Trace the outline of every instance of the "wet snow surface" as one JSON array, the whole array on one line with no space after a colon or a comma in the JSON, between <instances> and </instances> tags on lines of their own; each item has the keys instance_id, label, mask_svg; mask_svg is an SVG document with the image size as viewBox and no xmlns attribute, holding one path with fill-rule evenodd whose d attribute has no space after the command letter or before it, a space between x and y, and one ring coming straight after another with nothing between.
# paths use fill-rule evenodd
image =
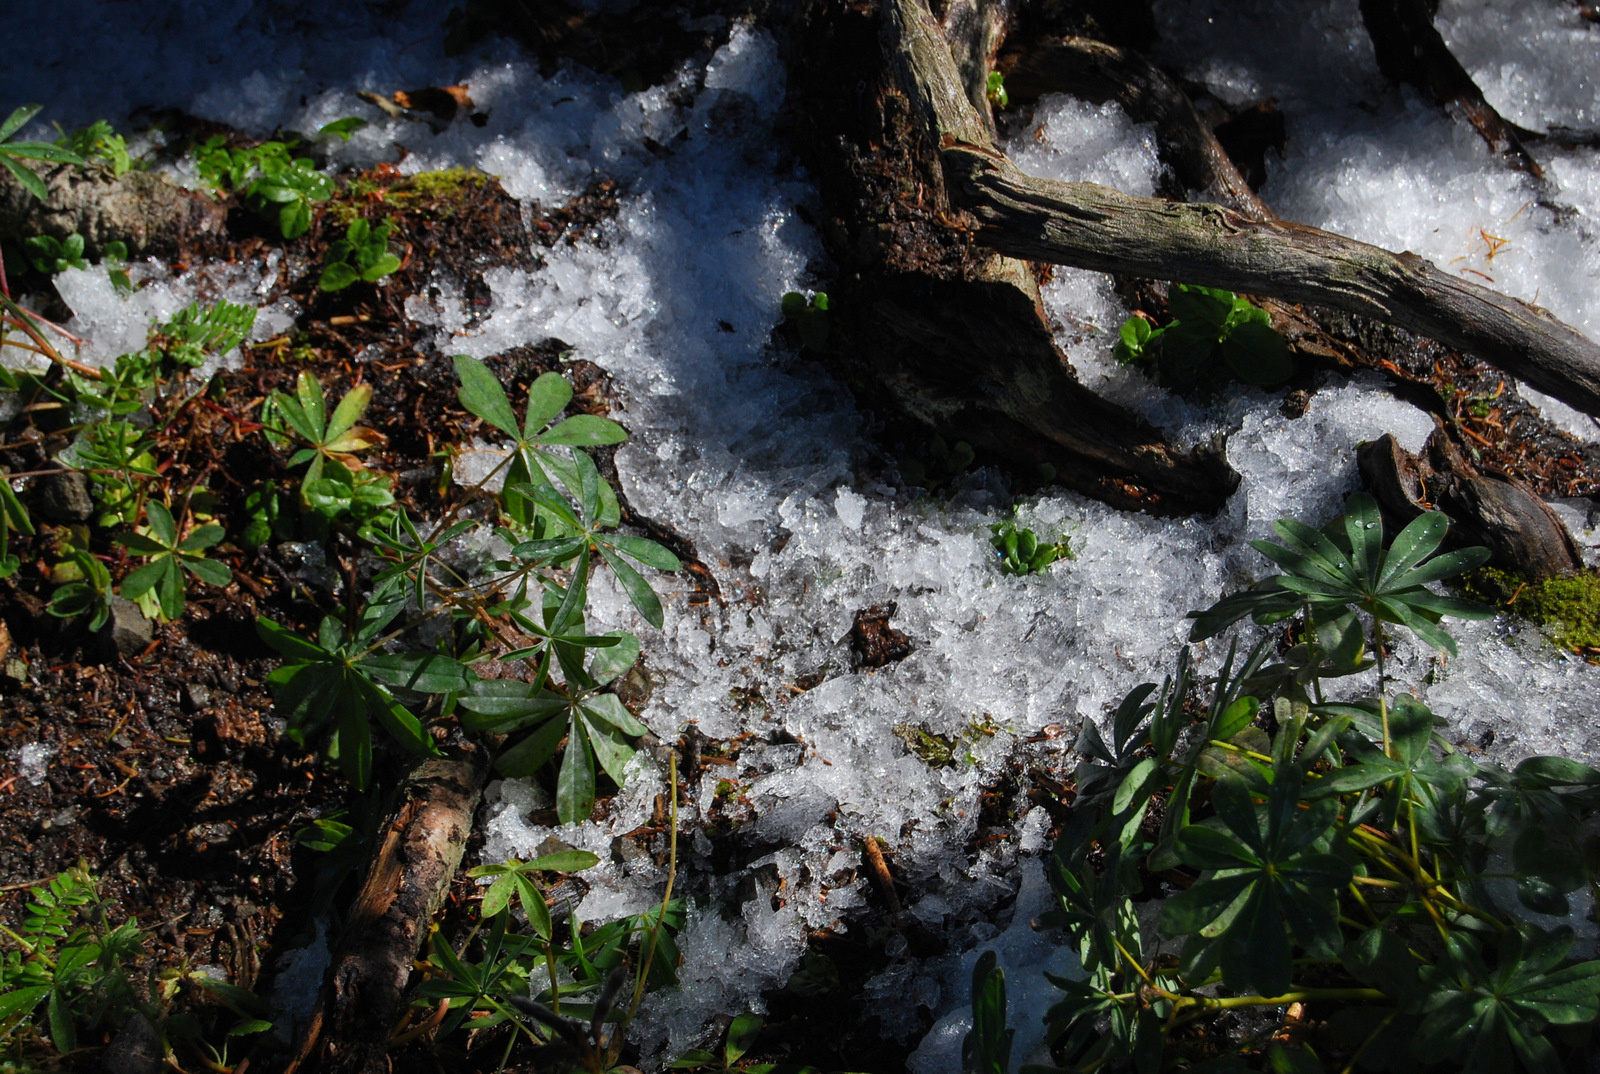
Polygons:
<instances>
[{"instance_id":1,"label":"wet snow surface","mask_svg":"<svg viewBox=\"0 0 1600 1074\"><path fill-rule=\"evenodd\" d=\"M1431 421L1366 379L1327 382L1301 420L1283 418L1276 395L1251 390L1209 408L1170 396L1112 363L1108 347L1125 312L1103 276L1062 269L1045 296L1061 342L1088 383L1190 444L1224 434L1243 486L1217 518L1157 521L1063 493L1028 499L1019 517L1045 536L1068 532L1079 557L1037 580L1001 577L986 538L1010 498L996 474L970 474L952 499L933 500L888 478L856 482L861 421L848 394L819 371L768 343L785 290L827 286L819 239L795 210L816 195L771 134L784 92L775 47L764 34L735 26L715 56L640 94L575 68L546 79L507 45L446 59L433 6L190 3L148 7L60 2L0 75L8 103L35 99L68 128L106 116L125 130L136 107L178 107L263 136L358 114L374 122L335 154L345 165L403 158L403 171L478 165L520 199L558 204L598 174L624 183L623 212L599 244L553 250L538 272L494 271L491 315L470 328L459 293L406 304L447 352L484 356L556 335L617 378L632 438L617 460L631 503L693 539L729 603L690 606L686 581L665 577L666 629L651 631L602 579L594 621L638 632L655 689L643 719L665 739L692 725L717 740L750 734L738 763L689 784L685 832L711 807L719 779L730 780L746 847L769 848L733 875L714 876L705 835L685 835L682 886L712 896L685 926L683 989L650 997L635 1032L656 1061L702 1041L712 1015L756 1007L797 968L809 929L844 929L869 892L860 841L882 838L915 920L947 937L953 954L924 962L900 952L867 992L888 1030L914 1039L936 1017L912 1063L921 1072L957 1070L970 967L982 948L999 945L1016 1009L1040 1009L1050 997L1037 969L1071 972L1071 954L1027 928L1049 898L1037 863L1047 819L1019 796L1012 837L973 845L981 790L1016 765L1069 772L1074 732L1139 682L1162 676L1187 631L1182 614L1258 577L1267 566L1246 544L1284 514L1322 521L1356 485L1355 445L1389 431L1415 451ZM1164 62L1230 103L1273 98L1289 119L1289 144L1262 194L1283 215L1480 273L1592 334L1600 333L1595 223L1600 187L1593 152L1540 148L1565 219L1533 205L1529 182L1493 161L1473 133L1380 79L1354 0L1285 3L1157 3ZM1549 751L1595 762L1600 674L1505 622L1458 626L1463 654L1448 664L1402 644L1399 673L1474 743L1490 732L1502 757ZM1600 33L1560 0L1446 0L1439 24L1487 93L1512 121L1534 129L1600 125ZM551 835L606 858L579 912L589 921L641 910L659 899L664 875L649 862L611 863L612 838L645 823L665 776L643 753L634 777L599 821L555 831L526 823L543 792L515 781L491 789L486 854L528 856ZM1030 171L1149 192L1157 167L1151 135L1111 108L1048 99L1012 149ZM158 281L125 306L88 274L66 273L61 288L102 358L130 348L146 320L187 302L195 281L154 268ZM381 117L354 93L464 82L487 123L440 132ZM856 609L890 601L916 649L906 661L853 674L844 640ZM905 723L957 741L954 766L930 768L892 730ZM1015 1055L1034 1058L1042 1027L1022 1024ZM263 325L276 332L296 311L276 310ZM240 276L228 296L241 300L257 282ZM1589 419L1566 413L1570 428L1594 437Z\"/></svg>"}]
</instances>

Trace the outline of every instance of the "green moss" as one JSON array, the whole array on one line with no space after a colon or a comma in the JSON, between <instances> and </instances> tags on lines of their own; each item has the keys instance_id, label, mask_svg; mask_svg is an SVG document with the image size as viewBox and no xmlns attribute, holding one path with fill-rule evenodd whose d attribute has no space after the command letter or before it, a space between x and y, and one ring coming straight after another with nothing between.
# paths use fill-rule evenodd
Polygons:
<instances>
[{"instance_id":1,"label":"green moss","mask_svg":"<svg viewBox=\"0 0 1600 1074\"><path fill-rule=\"evenodd\" d=\"M1600 652L1600 571L1587 570L1537 583L1529 582L1510 572L1487 567L1473 572L1463 580L1464 586L1472 596L1509 609L1545 627L1555 643L1564 648L1582 652Z\"/></svg>"},{"instance_id":2,"label":"green moss","mask_svg":"<svg viewBox=\"0 0 1600 1074\"><path fill-rule=\"evenodd\" d=\"M904 742L908 750L932 768L948 766L955 764L954 741L945 736L937 735L909 723L902 723L892 726L892 733Z\"/></svg>"},{"instance_id":3,"label":"green moss","mask_svg":"<svg viewBox=\"0 0 1600 1074\"><path fill-rule=\"evenodd\" d=\"M451 216L469 196L485 186L493 177L474 168L455 167L447 169L420 173L395 180L392 169L364 173L348 180L328 211L344 227L376 205L400 212L419 211L441 218Z\"/></svg>"},{"instance_id":4,"label":"green moss","mask_svg":"<svg viewBox=\"0 0 1600 1074\"><path fill-rule=\"evenodd\" d=\"M482 188L492 177L476 169L461 167L456 167L443 170L417 173L395 187L393 193L403 193L422 200L457 201L470 191Z\"/></svg>"}]
</instances>

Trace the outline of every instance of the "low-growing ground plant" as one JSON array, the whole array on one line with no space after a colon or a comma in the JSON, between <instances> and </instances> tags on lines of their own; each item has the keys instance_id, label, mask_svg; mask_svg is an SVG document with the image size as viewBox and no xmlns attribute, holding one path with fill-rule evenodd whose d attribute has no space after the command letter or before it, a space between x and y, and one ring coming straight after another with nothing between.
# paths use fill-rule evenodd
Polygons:
<instances>
[{"instance_id":1,"label":"low-growing ground plant","mask_svg":"<svg viewBox=\"0 0 1600 1074\"><path fill-rule=\"evenodd\" d=\"M358 282L375 282L400 268L402 259L389 251L389 241L394 228L393 222L387 220L374 228L365 218L357 217L349 223L345 238L329 244L319 282L320 289L331 292L344 289Z\"/></svg>"},{"instance_id":2,"label":"low-growing ground plant","mask_svg":"<svg viewBox=\"0 0 1600 1074\"><path fill-rule=\"evenodd\" d=\"M1032 530L1018 525L1014 519L1005 519L991 526L991 543L999 557L1002 574L1010 575L1025 575L1042 574L1059 560L1076 558L1067 536L1056 542L1042 542Z\"/></svg>"},{"instance_id":3,"label":"low-growing ground plant","mask_svg":"<svg viewBox=\"0 0 1600 1074\"><path fill-rule=\"evenodd\" d=\"M1152 366L1164 383L1182 388L1224 369L1245 383L1267 385L1284 382L1294 371L1287 343L1271 326L1268 314L1241 296L1225 290L1179 284L1171 290L1169 304L1172 320L1165 327L1156 327L1141 316L1130 317L1121 327L1114 354L1121 363Z\"/></svg>"},{"instance_id":4,"label":"low-growing ground plant","mask_svg":"<svg viewBox=\"0 0 1600 1074\"><path fill-rule=\"evenodd\" d=\"M788 292L782 297L782 311L787 322L794 324L804 347L822 351L826 346L829 333L828 314L830 303L828 293L819 291L810 293Z\"/></svg>"},{"instance_id":5,"label":"low-growing ground plant","mask_svg":"<svg viewBox=\"0 0 1600 1074\"><path fill-rule=\"evenodd\" d=\"M275 220L284 239L293 239L306 234L310 226L315 206L333 197L334 181L322 173L309 157L295 155L301 144L297 137L268 141L252 147L231 147L224 136L217 135L193 147L193 154L201 179L219 194L236 194L251 212Z\"/></svg>"},{"instance_id":6,"label":"low-growing ground plant","mask_svg":"<svg viewBox=\"0 0 1600 1074\"><path fill-rule=\"evenodd\" d=\"M169 1065L182 1071L171 1050L179 1044L205 1063L225 1068L230 1048L234 1053L264 1042L257 1036L272 1028L266 1002L248 990L182 966L157 971L145 963L145 931L131 918L112 925L111 907L100 895L98 881L82 863L31 889L19 932L0 925L0 1069L23 1071L48 1068L34 1066L41 1056L65 1057L88 1045L101 1045L130 1018L146 1018L161 1040ZM187 986L196 999L180 1010L175 1002Z\"/></svg>"},{"instance_id":7,"label":"low-growing ground plant","mask_svg":"<svg viewBox=\"0 0 1600 1074\"><path fill-rule=\"evenodd\" d=\"M427 711L499 742L495 767L504 775L532 775L561 753L556 783L557 814L564 824L587 819L595 800L597 767L621 785L644 727L607 687L636 662L640 642L625 631L590 633L584 616L590 576L604 566L647 621L658 627L664 622L661 603L635 564L659 570L677 570L678 559L653 541L611 532L621 519L616 497L583 447L618 443L625 434L615 422L585 414L558 420L573 392L563 377L546 373L530 387L524 416L519 422L501 385L481 361L458 356L461 405L514 439L500 468L509 474L495 502L507 551L484 576L467 576L440 555L449 543L488 524L472 518L445 518L425 533L403 509L360 526L359 537L380 561L368 595L352 604L348 618L324 617L316 640L301 638L268 618L258 621L262 639L289 659L271 679L291 735L303 743L322 742L359 789L372 778L372 722L410 754L432 753L434 740L414 712ZM344 470L337 456L356 447L354 423L366 405L366 393L351 392L327 421L319 385L303 374L297 400L279 398L278 410L309 447L291 459ZM446 637L428 651L387 651L426 621L437 619L454 624ZM481 679L470 663L495 648L500 660L527 660L527 679ZM317 484L308 477L306 497L314 503Z\"/></svg>"},{"instance_id":8,"label":"low-growing ground plant","mask_svg":"<svg viewBox=\"0 0 1600 1074\"><path fill-rule=\"evenodd\" d=\"M1073 811L1046 865L1060 907L1040 923L1067 931L1086 975L1053 979L1064 995L1044 1016L1055 1057L1064 1070L1354 1070L1546 1071L1591 1052L1600 1009L1600 966L1558 919L1592 896L1597 880L1585 832L1600 809L1600 771L1557 757L1530 757L1509 770L1467 755L1439 738L1440 719L1417 697L1390 694L1385 664L1391 631L1402 628L1444 653L1455 652L1443 616L1483 616L1487 610L1427 588L1484 561L1482 548L1437 555L1448 525L1440 514L1422 515L1386 544L1376 502L1356 493L1342 516L1320 530L1288 519L1276 525L1280 542L1253 543L1284 572L1195 614L1192 641L1206 641L1246 617L1274 630L1239 661L1235 640L1213 679L1200 678L1186 648L1164 685L1141 684L1120 703L1107 736L1086 724ZM991 963L979 962L969 1069L1006 1071L1003 985ZM1371 696L1329 701L1324 682L1366 672L1375 679Z\"/></svg>"},{"instance_id":9,"label":"low-growing ground plant","mask_svg":"<svg viewBox=\"0 0 1600 1074\"><path fill-rule=\"evenodd\" d=\"M87 261L83 258L85 243L82 235L74 233L63 240L47 235L38 235L26 239L23 245L29 264L39 273L52 275L72 268L87 269Z\"/></svg>"},{"instance_id":10,"label":"low-growing ground plant","mask_svg":"<svg viewBox=\"0 0 1600 1074\"><path fill-rule=\"evenodd\" d=\"M107 120L99 120L88 127L62 133L55 144L83 159L85 166L96 168L112 178L119 178L135 166L129 152L125 137L117 133ZM57 125L58 133L62 129Z\"/></svg>"},{"instance_id":11,"label":"low-growing ground plant","mask_svg":"<svg viewBox=\"0 0 1600 1074\"><path fill-rule=\"evenodd\" d=\"M476 923L462 942L453 946L435 933L411 1013L423 1017L400 1032L401 1039L467 1030L470 1050L496 1037L485 1032L507 1026L499 1066L504 1067L518 1043L530 1043L542 1070L604 1073L618 1068L629 1028L647 989L675 984L680 955L673 937L684 923L684 903L671 895L677 865L676 759L669 764L670 823L667 864L668 880L660 903L649 911L592 928L582 925L572 907L563 907L565 921L553 913L544 893L546 875L578 872L599 865L599 857L584 850L559 850L528 861L512 860L471 868L469 877L492 880L479 903Z\"/></svg>"}]
</instances>

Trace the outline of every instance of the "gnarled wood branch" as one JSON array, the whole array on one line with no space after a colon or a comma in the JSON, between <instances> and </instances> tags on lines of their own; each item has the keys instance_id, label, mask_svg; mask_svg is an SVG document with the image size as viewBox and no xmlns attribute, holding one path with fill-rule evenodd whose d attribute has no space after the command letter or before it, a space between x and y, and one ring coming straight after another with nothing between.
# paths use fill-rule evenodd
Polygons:
<instances>
[{"instance_id":1,"label":"gnarled wood branch","mask_svg":"<svg viewBox=\"0 0 1600 1074\"><path fill-rule=\"evenodd\" d=\"M1600 416L1600 346L1538 307L1451 276L1412 253L1397 254L1317 229L1280 221L1257 221L1221 206L1180 204L1126 195L1097 184L1056 182L1026 175L994 146L965 96L949 52L921 0L888 0L883 23L884 50L917 114L938 137L945 179L953 201L978 219L978 241L1006 255L1103 271L1207 285L1340 309L1385 321L1469 352L1588 413Z\"/></svg>"},{"instance_id":2,"label":"gnarled wood branch","mask_svg":"<svg viewBox=\"0 0 1600 1074\"><path fill-rule=\"evenodd\" d=\"M934 132L908 109L906 97L884 66L878 19L871 6L834 0L816 0L805 8L792 44L790 89L802 148L821 186L826 212L819 225L838 270L830 287L829 340L819 358L856 392L860 402L914 442L930 432L971 445L981 459L1003 461L1026 480L1036 474L1122 507L1169 513L1215 512L1238 483L1215 444L1180 452L1138 416L1095 395L1073 376L1042 313L1035 267L974 245L964 219L950 210ZM944 9L974 78L964 79L944 29L935 27L949 79L943 84L975 138L990 139L989 126L974 104L987 58L995 43L994 3L951 0ZM834 58L828 66L806 63L820 53ZM860 72L859 80L839 80L840 69Z\"/></svg>"},{"instance_id":3,"label":"gnarled wood branch","mask_svg":"<svg viewBox=\"0 0 1600 1074\"><path fill-rule=\"evenodd\" d=\"M999 61L1008 91L1015 100L1035 99L1046 93L1064 92L1098 103L1114 98L1135 123L1154 123L1159 157L1186 189L1197 192L1202 199L1225 205L1255 219L1272 219L1273 214L1250 187L1186 94L1166 75L1138 54L1085 37L1066 37L1003 55Z\"/></svg>"},{"instance_id":4,"label":"gnarled wood branch","mask_svg":"<svg viewBox=\"0 0 1600 1074\"><path fill-rule=\"evenodd\" d=\"M366 879L352 907L340 946L329 968L310 1027L289 1070L294 1071L314 1055L321 1055L317 1070L367 1074L387 1074L386 1048L418 950L459 866L484 781L484 770L472 761L438 757L423 760L412 769L400 787L397 807L380 833Z\"/></svg>"}]
</instances>

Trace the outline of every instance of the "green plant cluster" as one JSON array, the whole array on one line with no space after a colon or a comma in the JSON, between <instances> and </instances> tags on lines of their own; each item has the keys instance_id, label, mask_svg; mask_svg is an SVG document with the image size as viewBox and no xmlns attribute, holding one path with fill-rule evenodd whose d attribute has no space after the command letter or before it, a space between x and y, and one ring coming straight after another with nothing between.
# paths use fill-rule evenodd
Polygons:
<instances>
[{"instance_id":1,"label":"green plant cluster","mask_svg":"<svg viewBox=\"0 0 1600 1074\"><path fill-rule=\"evenodd\" d=\"M1043 543L1031 529L1020 527L1014 519L1005 519L991 525L991 543L999 556L1002 573L1012 576L1042 574L1059 560L1077 558L1066 536L1055 542Z\"/></svg>"},{"instance_id":2,"label":"green plant cluster","mask_svg":"<svg viewBox=\"0 0 1600 1074\"><path fill-rule=\"evenodd\" d=\"M808 295L797 291L784 294L782 301L782 311L787 322L794 324L803 345L813 350L823 350L826 346L829 333L828 315L830 304L829 296L824 292L815 292Z\"/></svg>"},{"instance_id":3,"label":"green plant cluster","mask_svg":"<svg viewBox=\"0 0 1600 1074\"><path fill-rule=\"evenodd\" d=\"M1153 366L1163 383L1179 387L1189 386L1224 369L1245 383L1264 385L1280 384L1293 374L1293 362L1285 339L1271 327L1269 314L1242 297L1226 290L1179 284L1170 292L1169 304L1172 321L1159 329L1140 316L1131 317L1122 324L1114 353L1120 363Z\"/></svg>"},{"instance_id":4,"label":"green plant cluster","mask_svg":"<svg viewBox=\"0 0 1600 1074\"><path fill-rule=\"evenodd\" d=\"M998 71L991 71L987 76L985 86L986 99L995 107L1003 109L1009 106L1010 101L1008 93L1004 85L1003 74Z\"/></svg>"},{"instance_id":5,"label":"green plant cluster","mask_svg":"<svg viewBox=\"0 0 1600 1074\"><path fill-rule=\"evenodd\" d=\"M1441 617L1487 615L1487 610L1427 588L1484 561L1482 548L1435 556L1447 528L1442 515L1424 514L1385 545L1376 502L1357 493L1339 518L1321 530L1287 519L1276 525L1280 542L1254 542L1284 572L1193 616L1192 641L1205 641L1244 617L1288 631L1288 646L1266 637L1241 663L1233 646L1213 679L1198 677L1186 648L1164 685L1142 684L1121 701L1107 737L1086 724L1073 811L1047 865L1059 908L1040 922L1068 932L1087 976L1052 979L1064 995L1044 1016L1054 1052L1065 1070L1442 1070L1483 1072L1560 1070L1562 1058L1591 1054L1600 1008L1600 964L1575 950L1572 929L1538 924L1536 915L1567 915L1574 894L1593 895L1598 874L1584 832L1600 810L1600 771L1555 757L1531 757L1509 771L1457 752L1437 736L1440 720L1414 696L1389 696L1385 662L1389 632L1402 627L1446 653L1455 650ZM968 1044L978 1070L1007 1070L1003 983L991 962L981 962L974 986L975 1022ZM1376 691L1362 700L1330 701L1322 693L1325 679L1374 672ZM1290 1004L1307 1013L1286 1021Z\"/></svg>"},{"instance_id":6,"label":"green plant cluster","mask_svg":"<svg viewBox=\"0 0 1600 1074\"><path fill-rule=\"evenodd\" d=\"M659 570L677 570L678 559L653 541L611 532L621 521L617 498L584 448L619 443L626 434L614 421L581 414L558 421L573 391L557 373L535 380L520 421L494 374L475 358L457 356L461 404L514 441L502 466L507 478L497 500L504 524L498 531L510 550L487 579L467 578L439 555L450 542L483 525L472 518L446 518L425 534L402 509L365 523L358 534L382 563L368 595L344 618L325 616L315 639L303 638L267 618L257 621L261 638L288 659L271 677L276 699L297 742L322 741L358 789L366 788L372 777L373 722L409 754L435 753L434 739L415 712L436 712L470 733L492 735L503 743L494 765L505 776L531 775L561 752L556 795L558 815L564 824L587 819L594 803L597 766L620 785L645 728L607 688L637 660L640 642L628 632L589 633L585 616L589 579L603 565L649 623L662 625L663 606L635 564ZM319 391L299 404L284 399L278 405L313 446L296 455L324 476L307 476L304 495L313 501L357 433L351 428L366 400L348 396L324 426ZM499 658L530 661L530 681L479 678L470 666L496 640L509 648ZM449 640L431 651L394 652L387 647L435 617L454 623Z\"/></svg>"},{"instance_id":7,"label":"green plant cluster","mask_svg":"<svg viewBox=\"0 0 1600 1074\"><path fill-rule=\"evenodd\" d=\"M593 867L600 860L588 851L560 851L526 862L517 860L471 869L468 876L495 879L485 893L476 926L460 945L453 946L436 935L414 1003L419 1012L445 1005L437 1032L448 1033L464 1028L476 1033L506 1024L514 1030L505 1039L506 1056L521 1039L535 1045L551 1068L611 1070L642 991L676 982L679 953L672 936L683 924L684 902L669 897L658 907L586 931L574 912L558 925L543 894L541 874L574 872ZM633 1007L618 1009L630 959L638 967ZM528 931L515 931L513 909L520 910Z\"/></svg>"},{"instance_id":8,"label":"green plant cluster","mask_svg":"<svg viewBox=\"0 0 1600 1074\"><path fill-rule=\"evenodd\" d=\"M70 268L85 269L89 266L84 258L85 241L82 235L74 233L62 240L46 235L34 236L24 240L23 247L29 263L35 271L44 274L55 274Z\"/></svg>"},{"instance_id":9,"label":"green plant cluster","mask_svg":"<svg viewBox=\"0 0 1600 1074\"><path fill-rule=\"evenodd\" d=\"M349 223L345 238L332 243L327 250L319 284L323 291L339 291L357 282L373 282L396 271L401 265L401 259L389 251L389 241L394 228L392 220L387 220L374 229L365 218L357 217Z\"/></svg>"},{"instance_id":10,"label":"green plant cluster","mask_svg":"<svg viewBox=\"0 0 1600 1074\"><path fill-rule=\"evenodd\" d=\"M11 944L0 961L0 1040L6 1041L35 1029L35 1015L42 1006L46 1014L42 1025L57 1051L64 1055L77 1047L79 1026L94 1028L134 1005L134 991L126 970L142 951L142 936L135 920L113 928L108 923L94 880L81 865L32 890L21 932L0 927Z\"/></svg>"},{"instance_id":11,"label":"green plant cluster","mask_svg":"<svg viewBox=\"0 0 1600 1074\"><path fill-rule=\"evenodd\" d=\"M54 549L49 573L57 585L47 610L60 617L88 616L90 629L98 629L109 618L112 578L106 563L115 549L145 563L132 569L121 583L121 595L139 604L148 616L172 619L182 616L189 577L220 587L231 579L229 568L205 556L223 537L222 528L205 517L212 497L202 486L172 489L160 470L155 453L162 426L204 391L188 383L186 374L211 354L229 350L243 341L254 323L254 309L222 302L206 310L194 304L152 329L146 349L120 356L107 371L70 366L63 380L1 370L0 387L26 388L85 419L58 431L74 438L57 462L84 473L95 509L93 533L88 526L70 527ZM9 321L26 326L33 350L59 360L30 316L2 295ZM22 505L8 488L0 494L0 519L30 536L35 531ZM0 531L0 577L20 566Z\"/></svg>"},{"instance_id":12,"label":"green plant cluster","mask_svg":"<svg viewBox=\"0 0 1600 1074\"><path fill-rule=\"evenodd\" d=\"M254 213L276 221L285 240L303 236L310 228L314 206L333 197L334 181L320 171L309 157L295 155L302 143L295 135L249 147L228 146L226 136L216 135L196 145L192 151L201 180L219 194L237 194Z\"/></svg>"},{"instance_id":13,"label":"green plant cluster","mask_svg":"<svg viewBox=\"0 0 1600 1074\"><path fill-rule=\"evenodd\" d=\"M133 918L113 926L96 880L82 863L31 889L20 932L1 926L6 948L0 962L0 1061L9 1069L32 1070L30 1058L48 1050L65 1057L87 1043L100 1043L131 1017L143 1016L157 1029L170 1063L174 1044L184 1044L204 1062L226 1070L229 1046L271 1029L264 1000L247 990L179 966L157 972L145 967L144 932ZM188 1010L175 1009L174 1000L186 984L210 1006Z\"/></svg>"},{"instance_id":14,"label":"green plant cluster","mask_svg":"<svg viewBox=\"0 0 1600 1074\"><path fill-rule=\"evenodd\" d=\"M86 166L96 168L112 178L120 178L136 165L129 153L125 137L117 133L108 121L100 120L87 127L64 133L54 144L82 159Z\"/></svg>"}]
</instances>

